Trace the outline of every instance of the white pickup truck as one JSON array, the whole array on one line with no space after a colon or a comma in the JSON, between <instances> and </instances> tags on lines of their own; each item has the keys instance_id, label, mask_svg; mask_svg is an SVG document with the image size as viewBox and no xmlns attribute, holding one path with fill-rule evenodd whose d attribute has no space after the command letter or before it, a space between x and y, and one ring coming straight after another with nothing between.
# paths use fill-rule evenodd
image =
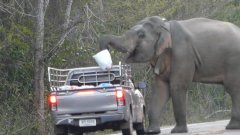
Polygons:
<instances>
[{"instance_id":1,"label":"white pickup truck","mask_svg":"<svg viewBox=\"0 0 240 135\"><path fill-rule=\"evenodd\" d=\"M93 132L99 130L109 129L118 130L122 130L122 135L132 135L135 128L137 134L143 134L144 128L145 104L143 96L139 90L135 88L133 81L132 83L131 68L129 65L113 65L109 71L104 71L98 67L90 67L67 69L59 69L48 67L48 74L51 92L48 101L52 116L54 120L54 130L57 135L66 135L71 132L75 135L82 135L86 132ZM144 89L147 86L143 82L136 86L140 89Z\"/></svg>"}]
</instances>

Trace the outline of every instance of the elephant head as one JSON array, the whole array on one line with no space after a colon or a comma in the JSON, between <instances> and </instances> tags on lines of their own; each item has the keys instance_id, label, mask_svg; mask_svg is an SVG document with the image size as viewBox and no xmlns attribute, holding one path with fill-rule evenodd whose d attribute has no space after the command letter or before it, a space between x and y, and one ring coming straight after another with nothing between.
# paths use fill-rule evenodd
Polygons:
<instances>
[{"instance_id":1,"label":"elephant head","mask_svg":"<svg viewBox=\"0 0 240 135\"><path fill-rule=\"evenodd\" d=\"M110 48L109 47L109 45L119 51L127 54L125 61L128 63L142 63L150 61L155 57L161 54L164 50L168 44L166 44L167 38L170 34L169 33L169 29L165 22L163 18L156 16L151 16L153 17L148 17L140 21L134 26L128 30L123 34L121 36L111 35L105 35L99 38L99 42L100 48L101 50Z\"/></svg>"}]
</instances>

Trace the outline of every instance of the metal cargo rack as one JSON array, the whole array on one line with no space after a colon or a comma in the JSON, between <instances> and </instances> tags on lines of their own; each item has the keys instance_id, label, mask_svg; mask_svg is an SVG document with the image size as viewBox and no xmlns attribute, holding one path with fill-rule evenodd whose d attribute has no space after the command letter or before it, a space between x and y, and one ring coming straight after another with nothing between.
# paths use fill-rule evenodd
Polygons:
<instances>
[{"instance_id":1,"label":"metal cargo rack","mask_svg":"<svg viewBox=\"0 0 240 135\"><path fill-rule=\"evenodd\" d=\"M122 65L120 62L119 65L113 65L111 69L109 71L105 71L103 70L99 67L88 67L78 68L64 69L60 69L49 67L48 68L48 77L50 85L51 91L59 91L59 87L66 85L73 86L86 86L88 85L97 86L102 83L110 83L114 85L119 85L130 86L130 84L129 80L132 78L131 73L131 69L130 65Z\"/></svg>"}]
</instances>

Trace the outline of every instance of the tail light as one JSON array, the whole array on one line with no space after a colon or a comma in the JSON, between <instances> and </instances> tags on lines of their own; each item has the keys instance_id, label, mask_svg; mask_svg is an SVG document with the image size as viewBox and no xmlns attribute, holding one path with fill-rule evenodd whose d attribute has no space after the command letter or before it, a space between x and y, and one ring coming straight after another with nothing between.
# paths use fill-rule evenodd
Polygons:
<instances>
[{"instance_id":1,"label":"tail light","mask_svg":"<svg viewBox=\"0 0 240 135\"><path fill-rule=\"evenodd\" d=\"M116 98L118 106L125 106L125 96L123 90L116 90Z\"/></svg>"},{"instance_id":2,"label":"tail light","mask_svg":"<svg viewBox=\"0 0 240 135\"><path fill-rule=\"evenodd\" d=\"M56 94L50 94L48 100L48 101L51 111L56 111L57 109L57 104L58 100Z\"/></svg>"}]
</instances>

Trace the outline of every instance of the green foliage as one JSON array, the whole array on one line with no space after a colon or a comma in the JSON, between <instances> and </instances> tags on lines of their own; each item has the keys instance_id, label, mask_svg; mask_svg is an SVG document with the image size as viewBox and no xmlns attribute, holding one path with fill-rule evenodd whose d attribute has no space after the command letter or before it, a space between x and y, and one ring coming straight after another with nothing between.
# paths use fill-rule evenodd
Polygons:
<instances>
[{"instance_id":1,"label":"green foliage","mask_svg":"<svg viewBox=\"0 0 240 135\"><path fill-rule=\"evenodd\" d=\"M24 133L23 131L32 126L34 121L30 121L34 118L32 107L33 108L33 98L32 94L33 84L32 79L33 81L33 66L31 52L31 47L33 35L32 29L20 23L16 24L12 23L10 27L6 27L0 26L0 33L4 34L0 43L0 62L1 60L0 69L0 77L1 75L0 82L1 82L0 89L0 100L2 104L0 106L1 117L0 122L0 134L17 134ZM27 125L24 123L28 123Z\"/></svg>"},{"instance_id":2,"label":"green foliage","mask_svg":"<svg viewBox=\"0 0 240 135\"><path fill-rule=\"evenodd\" d=\"M240 26L240 16L239 11L240 13L240 6L239 4L240 2L236 0L231 2L230 2L223 7L223 8L213 15L214 18L225 21L231 22L239 26Z\"/></svg>"}]
</instances>

